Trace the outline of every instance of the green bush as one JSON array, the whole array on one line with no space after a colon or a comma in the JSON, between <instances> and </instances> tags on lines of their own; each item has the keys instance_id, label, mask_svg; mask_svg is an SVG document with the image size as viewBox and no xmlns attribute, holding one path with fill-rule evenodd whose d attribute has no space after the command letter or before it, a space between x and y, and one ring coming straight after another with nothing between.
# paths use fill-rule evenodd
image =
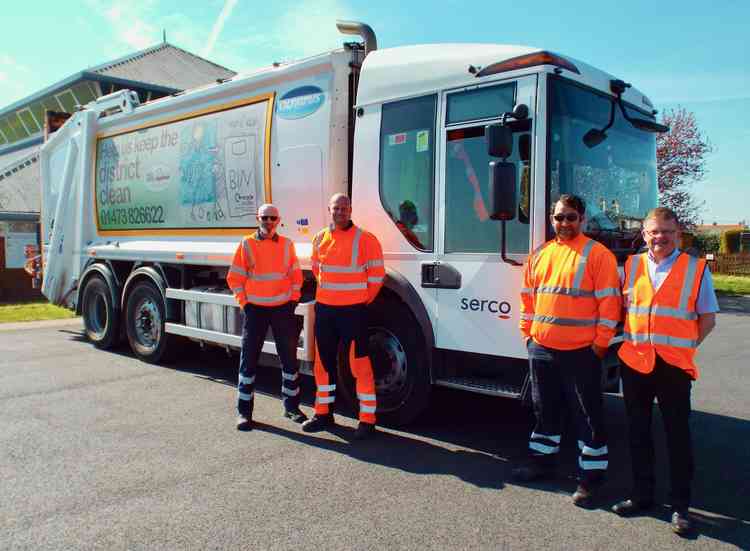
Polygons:
<instances>
[{"instance_id":1,"label":"green bush","mask_svg":"<svg viewBox=\"0 0 750 551\"><path fill-rule=\"evenodd\" d=\"M693 246L699 250L702 255L713 253L718 253L720 248L720 239L719 234L713 233L696 233L693 242Z\"/></svg>"},{"instance_id":2,"label":"green bush","mask_svg":"<svg viewBox=\"0 0 750 551\"><path fill-rule=\"evenodd\" d=\"M720 252L726 254L738 253L740 249L740 238L741 230L726 230L721 235Z\"/></svg>"}]
</instances>

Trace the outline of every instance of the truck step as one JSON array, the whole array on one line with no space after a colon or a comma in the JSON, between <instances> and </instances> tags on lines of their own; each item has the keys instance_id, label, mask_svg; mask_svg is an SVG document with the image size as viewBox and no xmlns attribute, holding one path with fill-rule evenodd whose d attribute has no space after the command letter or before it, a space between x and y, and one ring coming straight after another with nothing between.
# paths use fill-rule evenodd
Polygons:
<instances>
[{"instance_id":1,"label":"truck step","mask_svg":"<svg viewBox=\"0 0 750 551\"><path fill-rule=\"evenodd\" d=\"M466 390L479 393L495 396L519 399L522 397L523 387L494 379L490 378L474 377L447 377L435 380L436 385Z\"/></svg>"}]
</instances>

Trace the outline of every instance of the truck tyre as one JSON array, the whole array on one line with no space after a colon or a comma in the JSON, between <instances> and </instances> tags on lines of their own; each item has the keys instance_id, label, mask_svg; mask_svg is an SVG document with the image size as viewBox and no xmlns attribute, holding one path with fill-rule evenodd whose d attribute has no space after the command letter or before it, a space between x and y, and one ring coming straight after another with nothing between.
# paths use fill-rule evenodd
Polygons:
<instances>
[{"instance_id":1,"label":"truck tyre","mask_svg":"<svg viewBox=\"0 0 750 551\"><path fill-rule=\"evenodd\" d=\"M157 363L168 359L168 354L174 347L169 346L169 336L165 331L165 324L166 320L164 300L160 291L152 282L144 280L136 283L127 298L125 320L127 337L132 350L138 358L147 363Z\"/></svg>"},{"instance_id":2,"label":"truck tyre","mask_svg":"<svg viewBox=\"0 0 750 551\"><path fill-rule=\"evenodd\" d=\"M112 348L118 343L120 331L120 316L119 311L112 299L112 292L105 280L98 276L92 276L87 282L83 290L82 307L82 312L86 336L93 344L97 348L104 350Z\"/></svg>"},{"instance_id":3,"label":"truck tyre","mask_svg":"<svg viewBox=\"0 0 750 551\"><path fill-rule=\"evenodd\" d=\"M368 309L369 321L369 352L374 374L377 397L377 424L393 426L403 426L414 420L428 406L431 384L426 357L424 338L418 324L408 307L399 300L387 296L376 300ZM358 405L354 378L349 367L349 355L342 349L339 355L338 375L340 395L356 409Z\"/></svg>"}]
</instances>

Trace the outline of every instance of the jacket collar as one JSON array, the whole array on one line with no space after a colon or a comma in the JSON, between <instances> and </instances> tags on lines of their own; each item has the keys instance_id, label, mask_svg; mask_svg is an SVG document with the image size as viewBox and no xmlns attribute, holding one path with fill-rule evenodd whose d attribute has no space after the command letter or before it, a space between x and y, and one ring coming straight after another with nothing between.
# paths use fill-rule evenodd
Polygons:
<instances>
[{"instance_id":1,"label":"jacket collar","mask_svg":"<svg viewBox=\"0 0 750 551\"><path fill-rule=\"evenodd\" d=\"M260 232L260 230L257 230L253 235L253 239L260 241L266 240L269 238ZM279 236L278 232L276 232L271 239L272 241L277 242L278 242L279 238Z\"/></svg>"}]
</instances>

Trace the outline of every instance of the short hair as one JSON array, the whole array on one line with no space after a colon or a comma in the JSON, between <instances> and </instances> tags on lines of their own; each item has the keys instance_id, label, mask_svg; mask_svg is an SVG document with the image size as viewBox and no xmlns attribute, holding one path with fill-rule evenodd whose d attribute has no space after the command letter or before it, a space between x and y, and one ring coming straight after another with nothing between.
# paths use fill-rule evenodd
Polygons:
<instances>
[{"instance_id":1,"label":"short hair","mask_svg":"<svg viewBox=\"0 0 750 551\"><path fill-rule=\"evenodd\" d=\"M580 216L584 216L586 208L585 201L579 196L572 194L562 194L554 204L561 203L565 206L576 210Z\"/></svg>"},{"instance_id":2,"label":"short hair","mask_svg":"<svg viewBox=\"0 0 750 551\"><path fill-rule=\"evenodd\" d=\"M646 215L643 221L644 225L647 220L654 219L652 220L660 219L666 221L674 221L678 227L682 225L681 224L677 214L671 209L667 207L656 207L658 208L651 209Z\"/></svg>"}]
</instances>

